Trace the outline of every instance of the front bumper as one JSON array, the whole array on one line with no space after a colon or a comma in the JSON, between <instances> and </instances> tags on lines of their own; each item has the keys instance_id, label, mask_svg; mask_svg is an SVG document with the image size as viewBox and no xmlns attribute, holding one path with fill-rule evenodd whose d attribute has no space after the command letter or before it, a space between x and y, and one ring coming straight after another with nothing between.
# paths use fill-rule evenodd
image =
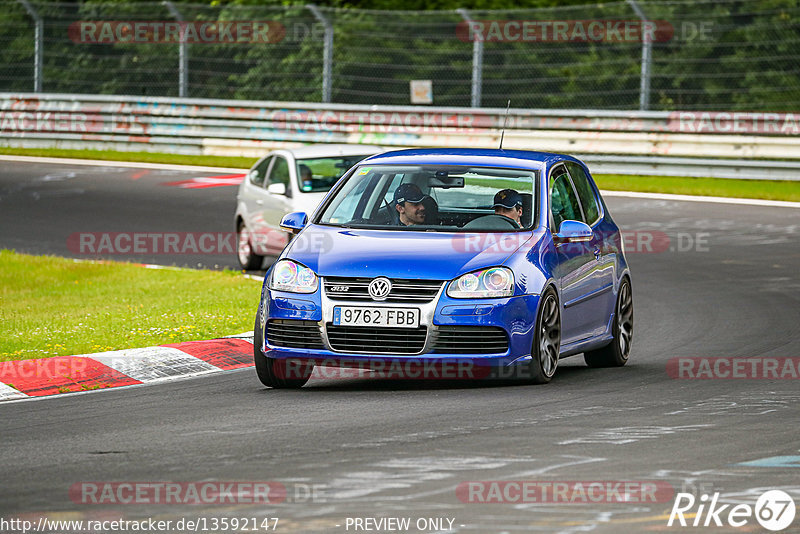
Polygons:
<instances>
[{"instance_id":1,"label":"front bumper","mask_svg":"<svg viewBox=\"0 0 800 534\"><path fill-rule=\"evenodd\" d=\"M374 370L381 363L389 365L398 362L403 365L417 363L425 365L506 367L529 361L533 344L535 321L540 295L528 295L491 299L454 299L447 297L442 288L432 302L421 304L387 304L370 301L331 301L319 289L315 294L303 295L265 290L263 308L266 312L259 323L263 336L262 353L269 358L290 360L326 366L353 367L368 367ZM401 353L389 350L358 351L336 350L329 335L334 306L382 306L396 308L420 308L420 325L425 327L425 340L421 349L411 353ZM440 342L447 327L482 327L502 330L507 336L507 349L502 352L477 352L446 352ZM287 347L274 343L276 336L270 336L270 321L306 321L305 326L313 334L319 333L319 340L315 347ZM397 329L385 328L386 334L395 334Z\"/></svg>"}]
</instances>

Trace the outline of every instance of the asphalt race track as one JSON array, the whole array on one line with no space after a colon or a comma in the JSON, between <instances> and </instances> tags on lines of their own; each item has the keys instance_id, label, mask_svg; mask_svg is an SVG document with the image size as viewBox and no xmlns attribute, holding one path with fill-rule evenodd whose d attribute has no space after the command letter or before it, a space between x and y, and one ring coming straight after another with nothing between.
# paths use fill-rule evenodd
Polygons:
<instances>
[{"instance_id":1,"label":"asphalt race track","mask_svg":"<svg viewBox=\"0 0 800 534\"><path fill-rule=\"evenodd\" d=\"M220 173L177 171L100 166L37 164L2 161L0 165L0 221L0 247L33 254L49 254L88 259L103 259L206 268L237 268L234 221L236 186L223 185L228 179L208 180ZM198 236L207 232L215 237L202 243L207 253L188 244L184 238L187 233ZM103 248L100 238L81 242L81 236L106 233L114 240L120 233L126 237ZM163 247L163 235L177 233L180 238L176 247ZM134 241L136 234L143 237L138 252ZM162 242L146 238L147 233L161 236ZM227 234L219 240L219 233Z\"/></svg>"},{"instance_id":2,"label":"asphalt race track","mask_svg":"<svg viewBox=\"0 0 800 534\"><path fill-rule=\"evenodd\" d=\"M544 386L355 378L315 379L298 392L263 389L251 368L205 378L0 405L0 517L64 519L120 518L161 519L280 518L276 532L398 532L387 528L366 530L367 518L410 518L410 532L595 532L704 531L666 525L677 492L692 493L698 500L685 517L693 522L703 495L719 494L718 503L753 505L765 490L782 489L800 506L800 391L798 379L675 379L668 372L671 358L793 358L796 371L800 337L800 211L796 209L606 197L611 213L621 226L662 243L655 252L629 250L636 309L634 347L629 365L618 369L588 369L580 357L564 360L551 384ZM3 163L0 175L0 248L75 256L64 243L73 232L128 231L231 231L235 187L181 189L160 184L194 175L154 170L133 180L134 170ZM269 504L85 504L75 484L111 482L204 482L277 482L287 489L285 501ZM490 493L462 491L471 481L587 482L656 481L670 489L666 499L580 499L527 502L514 492L494 494L493 502L479 502ZM160 263L235 267L234 255L198 256L108 257ZM726 523L729 508L719 516L725 525L711 532L767 532L753 519L737 529ZM798 532L799 514L786 532ZM443 529L423 518L443 519Z\"/></svg>"}]
</instances>

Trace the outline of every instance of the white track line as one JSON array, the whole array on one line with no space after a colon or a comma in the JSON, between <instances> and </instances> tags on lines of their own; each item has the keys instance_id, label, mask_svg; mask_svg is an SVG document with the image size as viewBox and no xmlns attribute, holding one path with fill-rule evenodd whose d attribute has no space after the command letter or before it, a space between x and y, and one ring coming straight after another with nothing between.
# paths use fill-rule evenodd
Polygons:
<instances>
[{"instance_id":1,"label":"white track line","mask_svg":"<svg viewBox=\"0 0 800 534\"><path fill-rule=\"evenodd\" d=\"M3 401L13 399L24 399L29 396L17 390L12 387L2 383L0 383L0 401Z\"/></svg>"},{"instance_id":2,"label":"white track line","mask_svg":"<svg viewBox=\"0 0 800 534\"><path fill-rule=\"evenodd\" d=\"M114 369L123 374L142 382L152 382L221 371L219 368L193 356L171 347L152 347L140 349L130 349L87 355L94 360Z\"/></svg>"},{"instance_id":3,"label":"white track line","mask_svg":"<svg viewBox=\"0 0 800 534\"><path fill-rule=\"evenodd\" d=\"M254 331L248 331L250 332L246 332L234 335L225 336L222 338L226 339L235 338L239 339L243 339L250 342L251 343L253 343L254 333Z\"/></svg>"}]
</instances>

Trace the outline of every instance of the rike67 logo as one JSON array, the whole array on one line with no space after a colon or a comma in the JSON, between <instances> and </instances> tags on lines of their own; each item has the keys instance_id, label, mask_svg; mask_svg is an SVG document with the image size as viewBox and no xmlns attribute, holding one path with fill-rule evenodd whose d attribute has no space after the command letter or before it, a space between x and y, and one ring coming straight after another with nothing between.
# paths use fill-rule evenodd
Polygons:
<instances>
[{"instance_id":1,"label":"rike67 logo","mask_svg":"<svg viewBox=\"0 0 800 534\"><path fill-rule=\"evenodd\" d=\"M720 493L716 492L710 497L706 494L702 494L697 500L692 493L678 493L668 520L667 526L720 527L727 525L733 527L742 527L748 524L752 519L756 520L761 527L774 532L781 531L789 527L795 518L796 508L794 501L790 495L780 490L769 490L759 496L754 506L749 504L719 504Z\"/></svg>"}]
</instances>

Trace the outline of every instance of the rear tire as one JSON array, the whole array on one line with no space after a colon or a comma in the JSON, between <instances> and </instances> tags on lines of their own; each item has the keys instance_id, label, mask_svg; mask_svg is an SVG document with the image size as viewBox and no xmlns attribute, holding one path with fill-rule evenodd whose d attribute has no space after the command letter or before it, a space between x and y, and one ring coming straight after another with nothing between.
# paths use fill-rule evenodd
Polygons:
<instances>
[{"instance_id":1,"label":"rear tire","mask_svg":"<svg viewBox=\"0 0 800 534\"><path fill-rule=\"evenodd\" d=\"M621 367L627 363L632 344L633 330L633 306L631 284L627 277L622 280L619 288L612 331L613 337L612 342L606 346L595 350L586 352L583 357L587 365L594 368L607 367Z\"/></svg>"},{"instance_id":2,"label":"rear tire","mask_svg":"<svg viewBox=\"0 0 800 534\"><path fill-rule=\"evenodd\" d=\"M237 257L241 267L244 270L253 270L260 269L262 265L264 256L253 253L251 233L244 223L240 222L237 228Z\"/></svg>"},{"instance_id":3,"label":"rear tire","mask_svg":"<svg viewBox=\"0 0 800 534\"><path fill-rule=\"evenodd\" d=\"M263 332L258 316L263 313L261 305L256 318L254 329L254 360L257 376L263 385L277 389L299 389L308 381L313 370L313 365L291 363L287 366L287 361L266 357L261 350L263 342Z\"/></svg>"},{"instance_id":4,"label":"rear tire","mask_svg":"<svg viewBox=\"0 0 800 534\"><path fill-rule=\"evenodd\" d=\"M529 374L527 381L534 384L542 384L550 382L556 371L558 364L561 336L560 309L557 294L551 286L542 295L536 322L532 352L533 359L527 366Z\"/></svg>"}]
</instances>

